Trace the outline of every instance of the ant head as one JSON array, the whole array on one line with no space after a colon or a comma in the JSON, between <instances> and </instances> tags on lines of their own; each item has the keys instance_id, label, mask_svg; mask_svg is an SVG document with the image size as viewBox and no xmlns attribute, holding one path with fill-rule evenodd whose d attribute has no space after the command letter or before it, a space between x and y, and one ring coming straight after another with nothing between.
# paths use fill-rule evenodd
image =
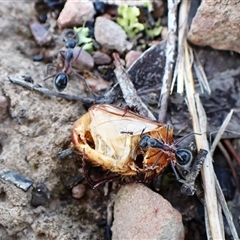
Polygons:
<instances>
[{"instance_id":1,"label":"ant head","mask_svg":"<svg viewBox=\"0 0 240 240\"><path fill-rule=\"evenodd\" d=\"M190 153L192 152L186 149L178 149L175 154L176 155L177 163L182 166L186 166L191 160L192 162L193 157L192 153Z\"/></svg>"},{"instance_id":2,"label":"ant head","mask_svg":"<svg viewBox=\"0 0 240 240\"><path fill-rule=\"evenodd\" d=\"M148 140L149 142L150 136L148 135L144 135L146 136L142 136L139 143L140 148L144 151L146 151L148 149L149 145Z\"/></svg>"},{"instance_id":3,"label":"ant head","mask_svg":"<svg viewBox=\"0 0 240 240\"><path fill-rule=\"evenodd\" d=\"M191 170L191 168L193 161L193 155L191 151L186 149L178 149L175 154L176 158L176 167L178 171L184 179L185 178L187 174L188 175Z\"/></svg>"},{"instance_id":4,"label":"ant head","mask_svg":"<svg viewBox=\"0 0 240 240\"><path fill-rule=\"evenodd\" d=\"M58 73L54 79L54 82L55 86L59 92L63 91L66 87L68 82L68 75L64 73L59 73L59 75Z\"/></svg>"},{"instance_id":5,"label":"ant head","mask_svg":"<svg viewBox=\"0 0 240 240\"><path fill-rule=\"evenodd\" d=\"M72 29L68 29L64 31L63 36L63 41L65 42L65 46L68 50L69 48L71 49L75 48L75 47L79 41L78 35L77 32L76 32Z\"/></svg>"},{"instance_id":6,"label":"ant head","mask_svg":"<svg viewBox=\"0 0 240 240\"><path fill-rule=\"evenodd\" d=\"M75 48L75 47L77 44L75 39L71 38L70 38L66 41L65 46L67 48L71 48L71 49Z\"/></svg>"}]
</instances>

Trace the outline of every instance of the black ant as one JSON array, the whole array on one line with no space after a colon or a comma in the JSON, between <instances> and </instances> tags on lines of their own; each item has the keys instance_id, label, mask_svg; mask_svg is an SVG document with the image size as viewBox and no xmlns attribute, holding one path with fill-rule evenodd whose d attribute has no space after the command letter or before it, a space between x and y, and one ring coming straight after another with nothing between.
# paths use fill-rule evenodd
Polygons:
<instances>
[{"instance_id":1,"label":"black ant","mask_svg":"<svg viewBox=\"0 0 240 240\"><path fill-rule=\"evenodd\" d=\"M147 135L142 136L139 143L140 148L144 151L148 151L148 148L152 148L161 150L165 152L170 152L175 154L176 160L176 166L178 171L177 173L173 160L170 161L174 174L176 178L179 182L183 183L181 190L181 192L187 195L193 195L195 191L194 184L196 178L204 162L204 160L207 154L206 150L201 149L196 157L195 161L196 162L192 163L193 157L192 151L196 150L195 144L191 143L189 146L190 150L184 148L180 148L179 145L182 141L194 134L200 134L198 133L191 133L172 143L171 145L167 144L160 135L160 139L154 138ZM161 159L162 155L154 162L154 163L151 167L154 169L157 165ZM184 179L180 179L178 172L180 173ZM151 156L147 157L150 158L156 155L156 153ZM168 140L168 134L165 139Z\"/></svg>"},{"instance_id":2,"label":"black ant","mask_svg":"<svg viewBox=\"0 0 240 240\"><path fill-rule=\"evenodd\" d=\"M192 153L188 150L186 149L178 148L177 145L186 138L190 136L189 135L185 136L175 143L169 145L158 139L151 137L148 135L144 135L140 140L139 144L140 148L144 151L146 151L149 147L162 150L165 152L170 152L175 154L176 156L177 162L181 165L186 164L191 161L192 157ZM154 168L158 163L158 162L160 159L154 163L152 167Z\"/></svg>"},{"instance_id":3,"label":"black ant","mask_svg":"<svg viewBox=\"0 0 240 240\"><path fill-rule=\"evenodd\" d=\"M63 91L66 87L68 83L69 77L69 75L76 75L83 80L88 89L88 90L91 94L91 91L84 77L77 73L72 67L73 62L77 60L81 52L82 47L79 50L76 56L74 56L74 49L77 45L78 41L77 33L72 30L68 30L65 34L64 38L66 50L61 50L57 53L61 55L60 56L63 64L63 68L59 73L55 74L52 75L44 79L44 81L53 77L54 77L54 82L55 86L59 92ZM53 67L57 68L59 67L53 64L48 64L47 68L47 72L48 74L49 67Z\"/></svg>"}]
</instances>

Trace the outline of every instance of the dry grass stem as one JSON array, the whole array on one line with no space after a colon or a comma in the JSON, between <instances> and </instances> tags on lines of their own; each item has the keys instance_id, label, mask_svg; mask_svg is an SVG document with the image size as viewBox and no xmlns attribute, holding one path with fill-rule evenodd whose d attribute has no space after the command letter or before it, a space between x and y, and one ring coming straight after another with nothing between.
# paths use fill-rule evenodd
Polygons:
<instances>
[{"instance_id":1,"label":"dry grass stem","mask_svg":"<svg viewBox=\"0 0 240 240\"><path fill-rule=\"evenodd\" d=\"M168 36L166 50L166 60L163 78L162 81L162 86L158 104L159 110L158 117L158 121L161 122L165 122L166 114L167 113L168 101L170 93L170 89L172 80L173 72L173 68L175 64L176 43L177 27L177 7L180 1L181 0L169 0L168 3Z\"/></svg>"},{"instance_id":2,"label":"dry grass stem","mask_svg":"<svg viewBox=\"0 0 240 240\"><path fill-rule=\"evenodd\" d=\"M207 94L211 94L211 90L209 84L204 70L197 54L195 50L193 50L194 58L194 62L193 64L196 75L201 87L203 93L204 89L205 90L209 93Z\"/></svg>"},{"instance_id":3,"label":"dry grass stem","mask_svg":"<svg viewBox=\"0 0 240 240\"><path fill-rule=\"evenodd\" d=\"M185 43L188 30L188 15L190 7L191 2L189 1L182 1L180 5L178 23L178 49L176 65L175 67L173 79L171 87L171 92L172 92L177 78L177 92L181 94L183 94L184 90L184 61Z\"/></svg>"},{"instance_id":4,"label":"dry grass stem","mask_svg":"<svg viewBox=\"0 0 240 240\"><path fill-rule=\"evenodd\" d=\"M216 176L217 175L214 175L215 179L216 189L219 203L220 203L222 210L226 219L232 235L233 239L235 240L239 239L235 226L233 222L232 215L228 208L227 204L225 200L225 198L222 192L220 185Z\"/></svg>"},{"instance_id":5,"label":"dry grass stem","mask_svg":"<svg viewBox=\"0 0 240 240\"><path fill-rule=\"evenodd\" d=\"M199 96L195 92L194 82L192 72L191 53L191 49L188 45L187 41L185 39L185 67L184 78L187 98L189 110L192 117L192 120L194 132L200 132L203 134L199 136L196 135L196 142L199 149L204 149L209 151L209 147L206 134L207 130L207 120L205 112L200 101ZM206 212L204 213L208 215L209 222L208 230L209 227L209 233L208 237L210 240L210 235L214 239L224 239L222 233L219 214L218 213L218 207L215 186L214 172L212 163L212 159L209 153L206 158L204 163L202 172L205 196Z\"/></svg>"},{"instance_id":6,"label":"dry grass stem","mask_svg":"<svg viewBox=\"0 0 240 240\"><path fill-rule=\"evenodd\" d=\"M218 205L215 184L215 177L214 179L215 173L213 167L211 154L209 153L207 156L203 165L202 174L203 183L204 187L205 201L207 211L204 213L208 215L209 219L209 226L211 233L212 239L224 239L224 235L222 235L221 223L219 214L218 209ZM197 142L198 148L202 148L208 150L209 152L209 143L208 145L206 130L207 132L207 120L204 108L203 107L199 98L198 94L196 94L195 97L195 101L197 109L199 122L202 123L198 126L200 130L200 131L205 133L200 136L197 136ZM194 123L194 118L193 121Z\"/></svg>"},{"instance_id":7,"label":"dry grass stem","mask_svg":"<svg viewBox=\"0 0 240 240\"><path fill-rule=\"evenodd\" d=\"M214 140L214 141L211 146L210 152L213 157L213 154L215 150L216 147L221 139L221 138L227 127L232 117L233 112L233 108L228 114L222 124Z\"/></svg>"}]
</instances>

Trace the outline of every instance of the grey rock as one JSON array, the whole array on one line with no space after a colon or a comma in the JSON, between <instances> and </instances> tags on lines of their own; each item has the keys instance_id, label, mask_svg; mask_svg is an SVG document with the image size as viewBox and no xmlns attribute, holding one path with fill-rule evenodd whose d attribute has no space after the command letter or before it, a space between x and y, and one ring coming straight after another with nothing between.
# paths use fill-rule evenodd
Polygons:
<instances>
[{"instance_id":1,"label":"grey rock","mask_svg":"<svg viewBox=\"0 0 240 240\"><path fill-rule=\"evenodd\" d=\"M216 49L233 51L240 52L240 44L239 40L240 36L239 25L240 17L239 13L240 9L240 2L232 1L228 0L224 1L219 1L217 2L204 0L201 4L197 11L196 15L193 19L191 27L188 35L188 39L194 44L202 46L210 46Z\"/></svg>"},{"instance_id":2,"label":"grey rock","mask_svg":"<svg viewBox=\"0 0 240 240\"><path fill-rule=\"evenodd\" d=\"M124 30L116 23L104 17L97 17L96 19L95 26L95 30L94 34L97 41L102 47L113 50L116 50L121 53L125 51L126 50L130 50L132 46L132 44L131 43L127 41L127 36Z\"/></svg>"}]
</instances>

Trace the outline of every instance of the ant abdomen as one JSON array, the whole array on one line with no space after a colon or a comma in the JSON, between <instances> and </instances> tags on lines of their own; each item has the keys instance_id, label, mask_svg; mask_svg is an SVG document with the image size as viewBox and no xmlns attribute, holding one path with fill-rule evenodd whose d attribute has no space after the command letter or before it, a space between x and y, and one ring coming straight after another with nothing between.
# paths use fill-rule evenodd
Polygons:
<instances>
[{"instance_id":1,"label":"ant abdomen","mask_svg":"<svg viewBox=\"0 0 240 240\"><path fill-rule=\"evenodd\" d=\"M57 74L55 78L54 77L54 82L55 86L59 92L63 91L66 87L68 83L68 75L64 73L60 72L62 73Z\"/></svg>"}]
</instances>

